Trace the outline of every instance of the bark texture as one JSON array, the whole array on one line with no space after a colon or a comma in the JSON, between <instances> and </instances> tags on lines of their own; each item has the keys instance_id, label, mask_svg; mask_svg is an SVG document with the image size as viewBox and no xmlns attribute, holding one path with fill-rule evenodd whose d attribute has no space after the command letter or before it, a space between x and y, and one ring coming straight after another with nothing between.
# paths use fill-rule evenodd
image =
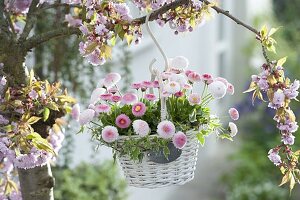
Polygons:
<instances>
[{"instance_id":1,"label":"bark texture","mask_svg":"<svg viewBox=\"0 0 300 200\"><path fill-rule=\"evenodd\" d=\"M54 200L53 190L54 184L54 178L52 174L51 168L49 162L46 166L36 167L32 169L18 169L22 196L23 200Z\"/></svg>"}]
</instances>

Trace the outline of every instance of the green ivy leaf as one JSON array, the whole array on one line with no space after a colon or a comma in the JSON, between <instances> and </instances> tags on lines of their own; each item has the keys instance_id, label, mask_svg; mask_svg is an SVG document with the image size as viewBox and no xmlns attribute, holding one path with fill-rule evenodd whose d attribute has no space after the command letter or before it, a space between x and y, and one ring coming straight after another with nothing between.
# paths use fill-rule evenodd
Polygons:
<instances>
[{"instance_id":1,"label":"green ivy leaf","mask_svg":"<svg viewBox=\"0 0 300 200\"><path fill-rule=\"evenodd\" d=\"M204 146L205 142L205 138L203 134L201 133L197 133L196 135L198 140L199 140L200 143L202 147Z\"/></svg>"},{"instance_id":2,"label":"green ivy leaf","mask_svg":"<svg viewBox=\"0 0 300 200\"><path fill-rule=\"evenodd\" d=\"M50 113L50 109L46 107L44 107L43 114L43 120L44 122L48 120L47 119L49 118Z\"/></svg>"}]
</instances>

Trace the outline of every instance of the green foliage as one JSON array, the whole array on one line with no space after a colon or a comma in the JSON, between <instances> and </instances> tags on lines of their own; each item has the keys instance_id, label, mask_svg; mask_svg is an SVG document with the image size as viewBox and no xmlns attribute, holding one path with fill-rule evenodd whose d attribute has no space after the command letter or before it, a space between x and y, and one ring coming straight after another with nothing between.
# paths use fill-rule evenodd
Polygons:
<instances>
[{"instance_id":1,"label":"green foliage","mask_svg":"<svg viewBox=\"0 0 300 200\"><path fill-rule=\"evenodd\" d=\"M56 200L123 200L127 199L126 188L126 184L124 180L120 178L118 169L115 164L111 161L106 161L102 164L91 164L83 163L73 169L66 168L62 168L58 167L53 169L54 177L55 175L56 186L54 191L54 195Z\"/></svg>"}]
</instances>

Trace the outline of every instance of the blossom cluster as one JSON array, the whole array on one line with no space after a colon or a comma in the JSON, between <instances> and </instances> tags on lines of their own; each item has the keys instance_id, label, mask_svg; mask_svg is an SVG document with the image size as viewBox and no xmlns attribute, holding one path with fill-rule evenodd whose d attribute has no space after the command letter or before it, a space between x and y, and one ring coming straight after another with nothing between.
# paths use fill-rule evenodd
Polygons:
<instances>
[{"instance_id":1,"label":"blossom cluster","mask_svg":"<svg viewBox=\"0 0 300 200\"><path fill-rule=\"evenodd\" d=\"M160 15L156 21L160 26L164 26L165 24L169 24L170 28L173 29L175 34L186 32L191 32L197 25L201 25L205 23L206 15L209 15L209 9L211 5L206 4L199 0L193 0L187 5L181 6L174 10L170 10L164 14ZM174 2L176 0L155 0L157 1L149 0L134 0L133 3L141 10L156 10L167 4Z\"/></svg>"},{"instance_id":2,"label":"blossom cluster","mask_svg":"<svg viewBox=\"0 0 300 200\"><path fill-rule=\"evenodd\" d=\"M99 136L98 139L106 145L111 146L118 140L120 136L130 136L131 134L139 136L138 138L148 137L150 135L157 135L159 138L173 142L174 146L180 149L184 148L187 141L186 132L192 130L199 132L201 126L205 124L209 125L212 120L209 113L206 109L209 102L214 99L221 99L227 94L234 94L234 87L226 79L219 77L215 78L210 74L200 74L195 71L185 69L188 65L188 61L185 57L179 56L169 60L169 69L159 75L163 79L161 84L158 79L156 80L138 82L131 85L132 91L122 94L119 90L117 84L122 78L118 73L109 73L99 82L98 86L92 93L89 108L82 111L77 103L72 110L72 117L84 126L91 122L93 133ZM238 130L234 123L230 122L228 128L221 133L219 133L220 137L230 139L235 136ZM160 110L161 98L165 98L167 106L167 119L161 119ZM234 120L239 119L239 113L234 107L229 110L230 117ZM205 89L201 94L196 92L195 86L198 84L203 84ZM218 129L217 122L211 130ZM181 109L180 114L177 109ZM183 128L184 125L188 125L187 127ZM201 114L202 113L207 113L207 115Z\"/></svg>"},{"instance_id":3,"label":"blossom cluster","mask_svg":"<svg viewBox=\"0 0 300 200\"><path fill-rule=\"evenodd\" d=\"M300 84L299 80L295 80L291 83L290 79L285 77L283 64L285 63L286 57L276 62L269 63L263 64L262 68L262 72L258 75L252 75L252 82L248 91L253 91L253 100L256 96L261 99L263 98L261 91L267 93L269 103L268 106L269 107L276 110L276 115L275 113L274 119L277 123L277 127L281 135L281 140L282 144L275 147L268 152L268 157L276 166L280 167L282 173L287 174L289 178L286 178L286 182L288 181L295 182L290 179L297 180L298 177L290 176L296 168L298 161L297 155L293 152L290 146L294 144L295 140L295 136L293 135L298 129L298 125L294 114L290 106L291 100L296 100L299 93L298 91ZM282 158L282 154L287 155Z\"/></svg>"},{"instance_id":4,"label":"blossom cluster","mask_svg":"<svg viewBox=\"0 0 300 200\"><path fill-rule=\"evenodd\" d=\"M81 24L80 29L82 33L84 39L79 46L79 50L82 56L86 57L89 62L93 65L100 65L106 62L106 58L111 58L111 48L115 45L117 37L121 38L122 40L125 38L129 44L133 41L138 44L142 36L140 25L135 25L131 24L132 18L129 8L126 3L116 3L110 2L104 3L100 1L96 1L88 0L85 4L87 11L86 18L91 22Z\"/></svg>"},{"instance_id":5,"label":"blossom cluster","mask_svg":"<svg viewBox=\"0 0 300 200\"><path fill-rule=\"evenodd\" d=\"M50 161L55 161L55 157L62 146L64 135L61 127L63 123L59 118L69 111L71 111L71 106L75 100L71 97L67 95L66 91L63 93L60 88L60 84L56 83L51 85L46 81L37 81L34 77L33 71L31 71L26 84L21 86L11 87L7 87L4 76L0 82L3 93L0 97L1 106L0 107L0 170L6 175L0 181L0 196L8 195L10 199L17 199L18 195L16 189L15 178L11 178L17 168L22 168L26 169L44 165ZM40 130L39 126L45 126L54 127L48 131L36 133Z\"/></svg>"}]
</instances>

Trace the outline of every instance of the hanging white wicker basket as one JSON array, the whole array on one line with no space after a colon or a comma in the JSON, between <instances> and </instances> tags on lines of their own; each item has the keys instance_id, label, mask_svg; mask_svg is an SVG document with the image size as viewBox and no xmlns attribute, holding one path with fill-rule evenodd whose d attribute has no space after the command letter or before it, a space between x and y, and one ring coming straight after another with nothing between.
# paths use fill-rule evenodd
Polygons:
<instances>
[{"instance_id":1,"label":"hanging white wicker basket","mask_svg":"<svg viewBox=\"0 0 300 200\"><path fill-rule=\"evenodd\" d=\"M118 159L119 163L122 168L127 181L129 185L142 188L156 188L169 186L176 185L182 185L190 181L194 178L194 170L195 172L199 146L199 142L196 138L194 132L187 132L187 142L186 146L182 150L181 155L175 160L171 162L165 163L160 163L154 162L149 159L148 152L146 152L142 162L133 161L126 155L122 156L118 155ZM127 136L123 136L117 141L121 144L129 137Z\"/></svg>"}]
</instances>

